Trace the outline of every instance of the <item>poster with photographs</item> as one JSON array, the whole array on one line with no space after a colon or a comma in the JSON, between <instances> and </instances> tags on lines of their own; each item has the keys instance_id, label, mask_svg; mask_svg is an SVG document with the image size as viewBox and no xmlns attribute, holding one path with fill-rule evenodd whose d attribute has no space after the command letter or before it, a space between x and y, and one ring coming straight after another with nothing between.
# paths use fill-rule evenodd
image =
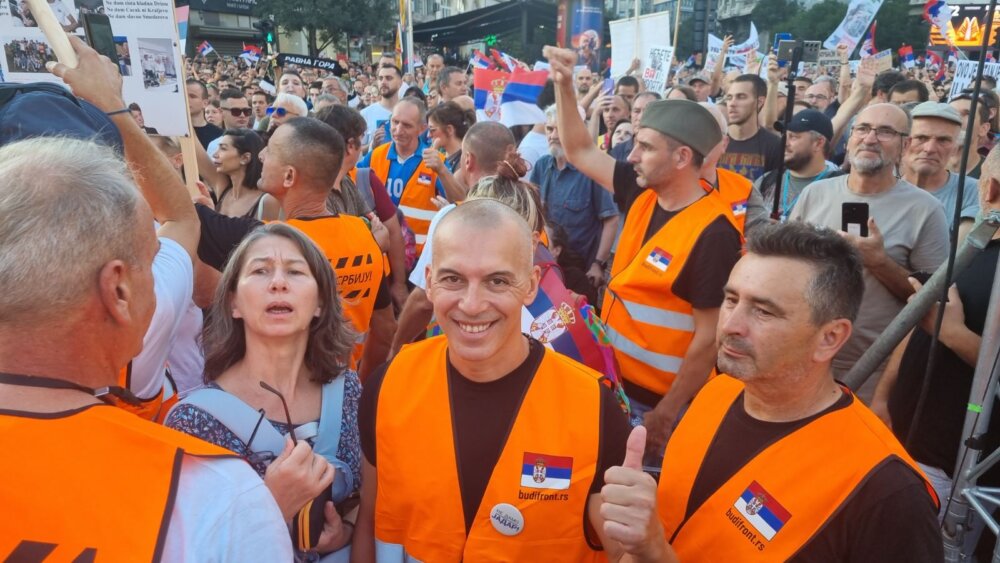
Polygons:
<instances>
[{"instance_id":1,"label":"poster with photographs","mask_svg":"<svg viewBox=\"0 0 1000 563\"><path fill-rule=\"evenodd\" d=\"M123 80L123 96L126 104L138 104L146 126L158 130L161 135L187 136L186 93L181 82L181 61L177 43L174 3L170 0L46 0L56 19L66 32L85 39L85 19L91 14L107 17L111 27L110 37L94 38L107 44L102 53L114 55ZM57 60L44 35L38 27L26 0L0 0L0 45L4 49L0 61L0 80L15 82L60 82L45 69L46 62Z\"/></svg>"}]
</instances>

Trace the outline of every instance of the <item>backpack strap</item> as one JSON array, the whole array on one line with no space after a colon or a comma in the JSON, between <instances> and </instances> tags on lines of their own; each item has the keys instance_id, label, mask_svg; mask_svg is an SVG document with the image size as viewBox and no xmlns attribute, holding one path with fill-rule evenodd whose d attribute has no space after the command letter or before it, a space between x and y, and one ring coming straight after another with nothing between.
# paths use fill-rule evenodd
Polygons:
<instances>
[{"instance_id":1,"label":"backpack strap","mask_svg":"<svg viewBox=\"0 0 1000 563\"><path fill-rule=\"evenodd\" d=\"M330 460L336 459L342 430L342 422L346 375L340 374L333 381L324 385L322 392L322 402L317 439L316 439L314 451Z\"/></svg>"},{"instance_id":2,"label":"backpack strap","mask_svg":"<svg viewBox=\"0 0 1000 563\"><path fill-rule=\"evenodd\" d=\"M196 407L210 414L237 436L252 452L270 452L277 457L284 449L285 437L266 420L261 422L262 414L234 395L220 389L206 387L191 392L183 400L173 407L172 411L181 405L188 404ZM253 444L249 442L253 435ZM257 430L254 436L255 427Z\"/></svg>"}]
</instances>

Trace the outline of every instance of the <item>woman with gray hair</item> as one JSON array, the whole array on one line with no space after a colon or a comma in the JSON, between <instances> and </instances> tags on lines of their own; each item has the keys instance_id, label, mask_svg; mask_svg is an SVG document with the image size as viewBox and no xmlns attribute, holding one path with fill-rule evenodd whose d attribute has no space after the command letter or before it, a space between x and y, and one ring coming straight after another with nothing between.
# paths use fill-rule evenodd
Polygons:
<instances>
[{"instance_id":1,"label":"woman with gray hair","mask_svg":"<svg viewBox=\"0 0 1000 563\"><path fill-rule=\"evenodd\" d=\"M203 332L206 388L191 393L168 414L165 425L227 448L246 460L261 475L293 529L293 540L304 559L335 552L341 560L353 534L352 509L360 480L360 448L356 409L362 388L356 373L347 368L355 334L343 314L333 272L321 250L297 229L281 223L271 223L254 231L237 247L226 266Z\"/></svg>"}]
</instances>

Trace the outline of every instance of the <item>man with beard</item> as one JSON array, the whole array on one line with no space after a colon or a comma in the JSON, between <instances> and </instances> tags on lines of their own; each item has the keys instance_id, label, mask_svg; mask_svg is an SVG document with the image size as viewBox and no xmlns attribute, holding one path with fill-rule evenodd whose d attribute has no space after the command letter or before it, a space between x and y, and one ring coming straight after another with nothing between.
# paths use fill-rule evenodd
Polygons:
<instances>
[{"instance_id":1,"label":"man with beard","mask_svg":"<svg viewBox=\"0 0 1000 563\"><path fill-rule=\"evenodd\" d=\"M556 106L550 106L546 111L546 131L549 154L541 157L532 169L530 179L539 189L547 220L563 227L568 232L568 247L588 261L587 276L594 286L599 286L603 279L618 225L618 211L611 195L568 162L560 141Z\"/></svg>"},{"instance_id":2,"label":"man with beard","mask_svg":"<svg viewBox=\"0 0 1000 563\"><path fill-rule=\"evenodd\" d=\"M793 223L764 226L747 241L747 253L735 266L727 283L717 330L719 375L705 385L676 429L667 449L659 484L641 470L643 428L633 429L622 466L611 468L605 475L601 511L608 540L617 541L637 561L942 561L943 546L935 515L938 505L926 478L898 441L859 399L835 381L831 360L848 339L862 303L862 258L843 237L829 230Z\"/></svg>"},{"instance_id":3,"label":"man with beard","mask_svg":"<svg viewBox=\"0 0 1000 563\"><path fill-rule=\"evenodd\" d=\"M376 139L376 133L392 117L392 111L399 99L399 91L402 84L402 73L398 67L391 65L379 67L377 77L380 98L379 102L370 105L361 110L361 114L365 119L367 128L363 142L367 148L371 146L381 144L382 139Z\"/></svg>"},{"instance_id":4,"label":"man with beard","mask_svg":"<svg viewBox=\"0 0 1000 563\"><path fill-rule=\"evenodd\" d=\"M585 98L589 93L593 83L592 82L593 73L589 67L581 67L576 73L574 77L577 93L577 97L581 99Z\"/></svg>"},{"instance_id":5,"label":"man with beard","mask_svg":"<svg viewBox=\"0 0 1000 563\"><path fill-rule=\"evenodd\" d=\"M824 159L833 135L833 126L831 120L822 111L811 109L797 112L787 126L787 140L784 152L786 170L782 179L782 191L780 195L779 210L782 220L786 220L803 190L812 182L843 175L841 170ZM775 187L777 183L776 170L765 174L755 181L755 185L762 195L764 202L768 209L772 209Z\"/></svg>"},{"instance_id":6,"label":"man with beard","mask_svg":"<svg viewBox=\"0 0 1000 563\"><path fill-rule=\"evenodd\" d=\"M767 83L757 75L744 74L736 78L730 86L725 98L729 127L728 134L730 141L726 152L720 159L719 166L739 174L753 181L766 172L776 169L782 157L782 149L780 137L760 126L758 116L767 95Z\"/></svg>"},{"instance_id":7,"label":"man with beard","mask_svg":"<svg viewBox=\"0 0 1000 563\"><path fill-rule=\"evenodd\" d=\"M834 359L833 366L836 377L843 377L904 306L913 289L906 279L911 271L935 271L948 255L948 227L943 208L939 201L927 192L896 176L894 167L909 144L908 117L903 110L892 104L881 103L869 106L859 114L849 134L847 149L851 165L851 174L814 183L804 189L789 217L836 230L842 229L842 211L844 203L862 203L868 206L868 236L843 235L860 252L864 266L865 291L860 314L854 324L853 334ZM870 397L878 377L872 377L861 394Z\"/></svg>"}]
</instances>

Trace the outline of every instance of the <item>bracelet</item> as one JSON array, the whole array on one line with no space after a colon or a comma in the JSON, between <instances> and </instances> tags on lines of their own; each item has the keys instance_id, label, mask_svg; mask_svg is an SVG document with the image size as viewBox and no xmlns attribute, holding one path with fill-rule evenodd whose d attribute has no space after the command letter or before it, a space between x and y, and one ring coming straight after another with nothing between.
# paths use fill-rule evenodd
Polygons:
<instances>
[{"instance_id":1,"label":"bracelet","mask_svg":"<svg viewBox=\"0 0 1000 563\"><path fill-rule=\"evenodd\" d=\"M113 116L119 114L127 113L130 112L130 108L124 108L110 112L106 112L107 117L108 116Z\"/></svg>"}]
</instances>

